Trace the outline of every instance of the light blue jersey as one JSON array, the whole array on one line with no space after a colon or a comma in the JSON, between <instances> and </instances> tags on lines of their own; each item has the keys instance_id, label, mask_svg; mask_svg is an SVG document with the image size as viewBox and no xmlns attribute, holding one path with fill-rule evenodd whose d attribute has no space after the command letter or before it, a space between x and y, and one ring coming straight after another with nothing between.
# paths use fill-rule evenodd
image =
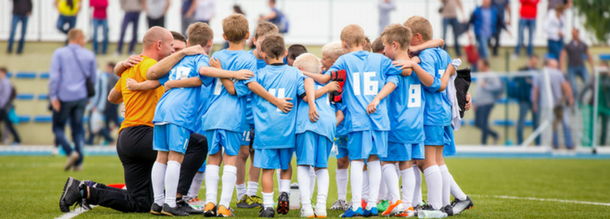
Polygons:
<instances>
[{"instance_id":1,"label":"light blue jersey","mask_svg":"<svg viewBox=\"0 0 610 219\"><path fill-rule=\"evenodd\" d=\"M178 125L191 131L196 131L195 126L195 118L198 114L199 108L202 103L200 97L201 91L201 87L190 87L186 88L175 88L165 92L159 101L155 110L155 114L153 119L153 123L168 123ZM205 77L199 75L199 68L209 66L209 59L207 55L197 55L193 56L186 56L177 64L171 69L169 73L159 79L160 84L164 84L168 81L173 80L181 80L193 77L198 77L202 80L203 84L208 85L212 82L213 78Z\"/></svg>"},{"instance_id":2,"label":"light blue jersey","mask_svg":"<svg viewBox=\"0 0 610 219\"><path fill-rule=\"evenodd\" d=\"M252 93L250 93L244 98L245 100L246 123L249 125L254 125L254 121L252 111L252 106L251 101L252 103ZM256 65L257 69L261 69L267 66L265 62L264 59L256 59ZM249 53L253 55L252 56L256 57L254 54L254 50L249 51ZM247 129L249 132L249 127Z\"/></svg>"},{"instance_id":3,"label":"light blue jersey","mask_svg":"<svg viewBox=\"0 0 610 219\"><path fill-rule=\"evenodd\" d=\"M253 146L256 149L271 149L294 148L296 139L295 135L296 127L295 129L297 114L296 110L292 110L288 113L284 113L274 105L257 95L253 95L253 101L252 99L254 119L256 130ZM305 77L299 69L282 64L273 64L257 71L254 78L249 79L246 83L254 81L258 82L264 89L277 98L292 98L292 102L298 110L297 99L305 92L304 85L304 81Z\"/></svg>"},{"instance_id":4,"label":"light blue jersey","mask_svg":"<svg viewBox=\"0 0 610 219\"><path fill-rule=\"evenodd\" d=\"M202 135L205 135L206 131L204 128L203 123L203 117L207 111L209 107L209 100L211 96L212 92L212 87L211 83L209 86L201 85L200 92L200 96L201 104L200 104L195 123L195 132Z\"/></svg>"},{"instance_id":5,"label":"light blue jersey","mask_svg":"<svg viewBox=\"0 0 610 219\"><path fill-rule=\"evenodd\" d=\"M343 120L342 121L336 128L336 135L339 136L347 136L347 129L345 125L346 124L346 120L348 117L348 112L345 103L341 102L343 103L336 103L335 105L336 111L341 110L344 116Z\"/></svg>"},{"instance_id":6,"label":"light blue jersey","mask_svg":"<svg viewBox=\"0 0 610 219\"><path fill-rule=\"evenodd\" d=\"M387 109L387 102L386 98L380 101L375 113L368 115L366 110L368 105L381 90L385 84L391 82L397 84L398 76L401 72L398 68L394 67L391 60L380 54L373 53L362 51L357 51L340 56L329 70L332 71L345 70L347 80L345 84L342 99L346 106L348 113L344 122L348 132L369 131L390 131L390 124Z\"/></svg>"},{"instance_id":7,"label":"light blue jersey","mask_svg":"<svg viewBox=\"0 0 610 219\"><path fill-rule=\"evenodd\" d=\"M399 76L397 87L389 96L388 103L389 116L391 123L391 129L389 133L388 140L389 142L410 144L415 144L423 142L425 139L425 135L423 127L424 123L425 95L424 94L423 86L415 73L414 73L409 76Z\"/></svg>"},{"instance_id":8,"label":"light blue jersey","mask_svg":"<svg viewBox=\"0 0 610 219\"><path fill-rule=\"evenodd\" d=\"M328 95L324 93L324 95L316 99L315 102L319 116L319 120L313 124L309 118L309 104L302 99L304 98L299 98L297 112L297 123L296 134L300 134L309 131L325 137L331 142L333 142L335 137L335 127L337 122L335 114L335 109L331 105ZM322 88L323 85L316 83L316 90Z\"/></svg>"},{"instance_id":9,"label":"light blue jersey","mask_svg":"<svg viewBox=\"0 0 610 219\"><path fill-rule=\"evenodd\" d=\"M212 87L212 93L209 102L209 107L203 118L203 126L205 130L225 130L242 133L245 122L245 103L244 96L250 93L250 91L245 84L243 80L233 80L235 88L236 95L231 95L224 87L220 79L214 79ZM248 52L242 50L236 51L226 50L222 50L213 54L213 57L219 60L224 70L235 71L246 69L255 72L256 68L255 62L256 58Z\"/></svg>"},{"instance_id":10,"label":"light blue jersey","mask_svg":"<svg viewBox=\"0 0 610 219\"><path fill-rule=\"evenodd\" d=\"M420 66L435 78L433 86L425 87L425 107L424 124L428 126L447 126L451 124L451 108L449 100L447 96L447 91L437 91L441 88L440 79L445 72L447 66L451 63L451 59L448 53L444 50L437 48L430 48L422 51L419 55L421 61Z\"/></svg>"}]
</instances>

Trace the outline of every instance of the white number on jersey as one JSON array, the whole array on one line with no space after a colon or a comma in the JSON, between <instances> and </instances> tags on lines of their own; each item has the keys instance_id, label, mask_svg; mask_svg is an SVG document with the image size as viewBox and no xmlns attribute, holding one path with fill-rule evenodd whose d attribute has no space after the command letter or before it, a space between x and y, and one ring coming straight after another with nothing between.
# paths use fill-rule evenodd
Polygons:
<instances>
[{"instance_id":1,"label":"white number on jersey","mask_svg":"<svg viewBox=\"0 0 610 219\"><path fill-rule=\"evenodd\" d=\"M285 98L285 90L284 88L280 88L278 89L269 89L269 93L277 98ZM282 112L281 111L278 107L277 110L278 112Z\"/></svg>"},{"instance_id":2,"label":"white number on jersey","mask_svg":"<svg viewBox=\"0 0 610 219\"><path fill-rule=\"evenodd\" d=\"M421 98L422 100L421 85L419 84L411 84L409 87L409 94L408 107L411 108L417 107L421 107Z\"/></svg>"},{"instance_id":3,"label":"white number on jersey","mask_svg":"<svg viewBox=\"0 0 610 219\"><path fill-rule=\"evenodd\" d=\"M173 69L172 68L172 72L170 76L170 80L178 80L187 79L191 70L191 68L187 67L177 67Z\"/></svg>"},{"instance_id":4,"label":"white number on jersey","mask_svg":"<svg viewBox=\"0 0 610 219\"><path fill-rule=\"evenodd\" d=\"M360 77L360 73L353 73L353 86L354 94L357 95L362 95L360 89L361 85L361 81L365 83L363 83L364 91L364 95L377 95L379 87L379 83L373 79L376 75L376 72L364 72L363 75L364 79L362 80L361 79Z\"/></svg>"},{"instance_id":5,"label":"white number on jersey","mask_svg":"<svg viewBox=\"0 0 610 219\"><path fill-rule=\"evenodd\" d=\"M325 102L329 107L330 105L330 99L328 98L324 98ZM323 88L323 86L319 85L318 84L316 90L319 89Z\"/></svg>"}]
</instances>

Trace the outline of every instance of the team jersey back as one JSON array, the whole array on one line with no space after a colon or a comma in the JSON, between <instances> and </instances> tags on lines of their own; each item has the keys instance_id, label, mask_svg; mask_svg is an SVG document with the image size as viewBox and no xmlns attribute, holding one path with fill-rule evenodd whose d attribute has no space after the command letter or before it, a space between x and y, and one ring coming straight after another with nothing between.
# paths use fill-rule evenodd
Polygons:
<instances>
[{"instance_id":1,"label":"team jersey back","mask_svg":"<svg viewBox=\"0 0 610 219\"><path fill-rule=\"evenodd\" d=\"M235 88L236 95L230 95L223 85L220 79L213 79L212 88L212 93L210 97L209 107L203 118L204 120L203 125L205 130L212 130L221 129L236 132L242 132L245 121L245 97L250 91L243 80L233 80ZM237 51L227 50L220 50L211 56L219 60L224 70L235 71L246 69L255 72L256 70L256 59L251 53L241 50Z\"/></svg>"},{"instance_id":2,"label":"team jersey back","mask_svg":"<svg viewBox=\"0 0 610 219\"><path fill-rule=\"evenodd\" d=\"M369 130L386 131L390 131L390 124L387 109L387 101L385 97L377 107L377 112L367 115L367 106L381 90L386 83L391 82L396 83L397 77L401 72L398 68L394 67L391 60L380 54L373 53L362 51L357 51L340 56L329 70L332 71L345 70L347 80L344 86L344 91L342 95L342 100L346 105L347 111L349 111L349 119L346 119L345 124L348 132L352 132Z\"/></svg>"},{"instance_id":3,"label":"team jersey back","mask_svg":"<svg viewBox=\"0 0 610 219\"><path fill-rule=\"evenodd\" d=\"M252 99L252 93L250 93L244 98L245 106L245 110L246 124L250 125L254 125L254 122L252 110L252 103L251 105ZM256 59L256 63L257 69L261 69L267 66L265 62L264 59ZM252 56L256 57L254 54L254 50L249 51L249 53L253 55Z\"/></svg>"},{"instance_id":4,"label":"team jersey back","mask_svg":"<svg viewBox=\"0 0 610 219\"><path fill-rule=\"evenodd\" d=\"M425 140L425 135L423 127L424 121L425 97L423 93L423 86L415 73L414 73L409 76L399 76L399 82L396 88L388 97L388 106L389 116L391 123L391 129L389 133L388 140L390 142L410 144L421 143Z\"/></svg>"},{"instance_id":5,"label":"team jersey back","mask_svg":"<svg viewBox=\"0 0 610 219\"><path fill-rule=\"evenodd\" d=\"M437 91L440 87L440 79L444 74L447 67L451 62L451 59L448 53L444 50L437 48L430 48L422 51L419 55L421 61L420 66L427 72L431 74L435 77L435 84L429 87L425 87L425 105L424 124L432 126L447 126L451 124L451 108L449 100L447 96L447 91Z\"/></svg>"},{"instance_id":6,"label":"team jersey back","mask_svg":"<svg viewBox=\"0 0 610 219\"><path fill-rule=\"evenodd\" d=\"M195 126L195 119L200 109L202 103L200 98L201 90L201 86L196 87L178 88L171 89L163 94L157 105L153 121L155 124L160 123L169 123L177 125L192 131L196 131ZM173 80L181 80L193 77L197 77L201 79L204 85L208 85L212 82L212 78L206 77L201 77L199 74L199 68L206 66L209 66L209 59L207 55L196 55L185 57L171 69L169 73L159 79L160 84L164 84L168 81Z\"/></svg>"},{"instance_id":7,"label":"team jersey back","mask_svg":"<svg viewBox=\"0 0 610 219\"><path fill-rule=\"evenodd\" d=\"M274 105L257 95L253 95L252 106L253 106L254 122L256 130L256 134L253 145L254 149L268 149L291 148L295 147L295 127L297 115L298 103L297 98L305 92L304 85L305 76L296 68L285 65L269 65L262 69L259 69L256 73L256 77L247 81L248 83L254 81L258 82L264 89L277 98L292 98L291 102L294 104L294 109L287 113L284 113Z\"/></svg>"},{"instance_id":8,"label":"team jersey back","mask_svg":"<svg viewBox=\"0 0 610 219\"><path fill-rule=\"evenodd\" d=\"M201 103L199 107L195 123L195 128L194 132L204 135L206 130L204 128L203 123L204 117L203 117L206 113L209 107L209 99L211 98L212 94L212 86L211 84L207 86L201 84L200 91L200 97Z\"/></svg>"},{"instance_id":9,"label":"team jersey back","mask_svg":"<svg viewBox=\"0 0 610 219\"><path fill-rule=\"evenodd\" d=\"M331 105L330 100L328 94L324 94L324 95L316 99L315 102L318 114L319 114L319 120L313 124L309 118L309 104L302 99L304 98L299 98L297 112L297 124L296 133L298 134L310 131L326 137L331 141L334 141L336 124L337 122L335 114L335 109ZM316 83L316 90L321 89L324 85Z\"/></svg>"}]
</instances>

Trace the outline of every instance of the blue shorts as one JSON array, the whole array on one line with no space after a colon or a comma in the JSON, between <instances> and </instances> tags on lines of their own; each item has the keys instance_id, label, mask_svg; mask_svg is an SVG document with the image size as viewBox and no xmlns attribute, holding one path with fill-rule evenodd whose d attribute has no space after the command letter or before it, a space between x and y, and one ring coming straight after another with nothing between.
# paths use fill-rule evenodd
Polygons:
<instances>
[{"instance_id":1,"label":"blue shorts","mask_svg":"<svg viewBox=\"0 0 610 219\"><path fill-rule=\"evenodd\" d=\"M386 161L390 162L397 161L421 160L425 158L424 145L423 143L417 144L408 144L402 143L388 142L388 151L387 156L380 159L382 161Z\"/></svg>"},{"instance_id":2,"label":"blue shorts","mask_svg":"<svg viewBox=\"0 0 610 219\"><path fill-rule=\"evenodd\" d=\"M244 146L249 146L252 139L253 134L254 130L254 126L249 124L247 129L243 131L243 135L241 139L241 145Z\"/></svg>"},{"instance_id":3,"label":"blue shorts","mask_svg":"<svg viewBox=\"0 0 610 219\"><path fill-rule=\"evenodd\" d=\"M427 146L443 146L450 143L451 139L447 136L446 131L447 133L446 127L448 126L428 126L424 125L424 129L426 140L425 138L424 144Z\"/></svg>"},{"instance_id":4,"label":"blue shorts","mask_svg":"<svg viewBox=\"0 0 610 219\"><path fill-rule=\"evenodd\" d=\"M224 148L225 153L230 156L237 156L240 148L241 144L242 133L229 131L220 129L215 130L206 130L206 137L208 141L208 154L212 155L220 152L221 147Z\"/></svg>"},{"instance_id":5,"label":"blue shorts","mask_svg":"<svg viewBox=\"0 0 610 219\"><path fill-rule=\"evenodd\" d=\"M349 156L350 160L368 159L370 155L376 155L379 157L385 157L387 153L388 131L376 131L368 130L366 131L352 132L348 133L348 146Z\"/></svg>"},{"instance_id":6,"label":"blue shorts","mask_svg":"<svg viewBox=\"0 0 610 219\"><path fill-rule=\"evenodd\" d=\"M346 157L349 155L347 148L347 136L337 136L335 140L335 144L337 147L337 151L336 158L339 159Z\"/></svg>"},{"instance_id":7,"label":"blue shorts","mask_svg":"<svg viewBox=\"0 0 610 219\"><path fill-rule=\"evenodd\" d=\"M445 129L446 130L445 135L450 139L450 143L449 144L445 144L443 151L443 156L452 156L457 154L456 149L454 137L454 130L452 126L446 126Z\"/></svg>"},{"instance_id":8,"label":"blue shorts","mask_svg":"<svg viewBox=\"0 0 610 219\"><path fill-rule=\"evenodd\" d=\"M153 131L153 150L167 152L171 151L178 152L184 154L187 148L189 141L191 133L188 129L182 127L174 124L165 124L161 125L155 125Z\"/></svg>"},{"instance_id":9,"label":"blue shorts","mask_svg":"<svg viewBox=\"0 0 610 219\"><path fill-rule=\"evenodd\" d=\"M206 171L207 159L206 160L198 170L198 172L205 172Z\"/></svg>"},{"instance_id":10,"label":"blue shorts","mask_svg":"<svg viewBox=\"0 0 610 219\"><path fill-rule=\"evenodd\" d=\"M286 170L290 167L290 163L292 159L294 148L283 148L279 149L255 149L255 154L253 164L256 167L263 169L279 169Z\"/></svg>"},{"instance_id":11,"label":"blue shorts","mask_svg":"<svg viewBox=\"0 0 610 219\"><path fill-rule=\"evenodd\" d=\"M328 168L328 160L333 143L326 137L310 131L305 132L296 135L296 149L297 165L307 165L316 167L321 168Z\"/></svg>"}]
</instances>

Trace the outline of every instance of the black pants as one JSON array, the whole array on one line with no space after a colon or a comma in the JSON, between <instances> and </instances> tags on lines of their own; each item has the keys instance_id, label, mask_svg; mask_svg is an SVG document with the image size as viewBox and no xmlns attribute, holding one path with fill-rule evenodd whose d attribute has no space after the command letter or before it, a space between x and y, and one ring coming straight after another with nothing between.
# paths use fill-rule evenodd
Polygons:
<instances>
[{"instance_id":1,"label":"black pants","mask_svg":"<svg viewBox=\"0 0 610 219\"><path fill-rule=\"evenodd\" d=\"M152 167L156 159L157 152L152 149L153 133L153 128L148 126L128 127L120 132L117 144L117 153L123 165L125 182L127 190L122 190L101 186L94 188L90 188L90 197L88 202L94 205L98 205L111 208L123 212L148 212L153 202L153 195L151 179L151 175ZM187 191L197 170L204 163L207 153L207 141L204 136L192 133L182 166L179 188L188 183Z\"/></svg>"},{"instance_id":2,"label":"black pants","mask_svg":"<svg viewBox=\"0 0 610 219\"><path fill-rule=\"evenodd\" d=\"M150 28L154 26L164 27L165 23L165 16L159 17L161 18L154 19L147 16L147 19L149 27Z\"/></svg>"},{"instance_id":3,"label":"black pants","mask_svg":"<svg viewBox=\"0 0 610 219\"><path fill-rule=\"evenodd\" d=\"M6 109L0 109L0 122L5 121L4 122L5 126L8 130L13 136L13 139L15 143L21 143L21 141L19 135L14 127L12 122L9 120L8 115L8 108L4 108ZM0 124L0 126L2 126L1 123ZM1 137L1 133L0 135Z\"/></svg>"}]
</instances>

